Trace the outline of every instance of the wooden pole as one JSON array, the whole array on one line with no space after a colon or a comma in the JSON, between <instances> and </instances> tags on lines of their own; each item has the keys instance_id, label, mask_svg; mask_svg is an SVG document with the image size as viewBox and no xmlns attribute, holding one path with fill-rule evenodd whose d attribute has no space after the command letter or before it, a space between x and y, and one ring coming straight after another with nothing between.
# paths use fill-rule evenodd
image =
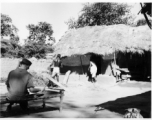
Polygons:
<instances>
[{"instance_id":1,"label":"wooden pole","mask_svg":"<svg viewBox=\"0 0 152 120\"><path fill-rule=\"evenodd\" d=\"M61 97L60 95L60 104L59 111L62 112L62 107L63 101L64 91L62 89L60 92Z\"/></svg>"},{"instance_id":2,"label":"wooden pole","mask_svg":"<svg viewBox=\"0 0 152 120\"><path fill-rule=\"evenodd\" d=\"M65 90L65 91L69 89L67 88L60 83L58 82L54 79L48 74L47 73L43 73L44 77L43 75L44 78L49 80L53 82L55 84L59 86L64 90Z\"/></svg>"},{"instance_id":3,"label":"wooden pole","mask_svg":"<svg viewBox=\"0 0 152 120\"><path fill-rule=\"evenodd\" d=\"M72 71L68 70L65 75L64 79L63 80L63 84L67 85L69 77L69 76L71 72Z\"/></svg>"},{"instance_id":4,"label":"wooden pole","mask_svg":"<svg viewBox=\"0 0 152 120\"><path fill-rule=\"evenodd\" d=\"M130 58L130 53L126 53L126 61L127 69L129 65L128 64L129 59L127 58Z\"/></svg>"},{"instance_id":5,"label":"wooden pole","mask_svg":"<svg viewBox=\"0 0 152 120\"><path fill-rule=\"evenodd\" d=\"M116 66L116 59L115 50L114 52L114 62Z\"/></svg>"},{"instance_id":6,"label":"wooden pole","mask_svg":"<svg viewBox=\"0 0 152 120\"><path fill-rule=\"evenodd\" d=\"M83 65L82 67L82 63L81 54L80 57L81 66L83 74L84 74Z\"/></svg>"},{"instance_id":7,"label":"wooden pole","mask_svg":"<svg viewBox=\"0 0 152 120\"><path fill-rule=\"evenodd\" d=\"M116 66L116 59L115 50L114 53L114 63ZM116 83L118 80L117 71L116 74Z\"/></svg>"}]
</instances>

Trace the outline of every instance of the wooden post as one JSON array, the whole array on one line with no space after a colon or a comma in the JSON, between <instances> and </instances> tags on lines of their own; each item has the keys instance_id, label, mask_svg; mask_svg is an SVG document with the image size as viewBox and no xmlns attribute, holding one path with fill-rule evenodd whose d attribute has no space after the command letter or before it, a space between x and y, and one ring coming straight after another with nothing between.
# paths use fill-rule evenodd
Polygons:
<instances>
[{"instance_id":1,"label":"wooden post","mask_svg":"<svg viewBox=\"0 0 152 120\"><path fill-rule=\"evenodd\" d=\"M55 84L59 86L66 91L67 90L69 89L67 88L60 83L58 82L54 79L48 74L47 73L43 73L44 77L49 80L53 82Z\"/></svg>"},{"instance_id":2,"label":"wooden post","mask_svg":"<svg viewBox=\"0 0 152 120\"><path fill-rule=\"evenodd\" d=\"M128 56L130 59L130 53L126 53L126 63L128 69Z\"/></svg>"},{"instance_id":3,"label":"wooden post","mask_svg":"<svg viewBox=\"0 0 152 120\"><path fill-rule=\"evenodd\" d=\"M147 70L146 57L146 52L144 52L144 58L143 56L144 62L144 72L143 79L145 82L147 75L146 77Z\"/></svg>"},{"instance_id":4,"label":"wooden post","mask_svg":"<svg viewBox=\"0 0 152 120\"><path fill-rule=\"evenodd\" d=\"M82 61L81 56L80 54L80 60L82 69L83 75L84 73L83 66L82 65Z\"/></svg>"},{"instance_id":5,"label":"wooden post","mask_svg":"<svg viewBox=\"0 0 152 120\"><path fill-rule=\"evenodd\" d=\"M45 108L45 98L42 99L43 102L42 107Z\"/></svg>"},{"instance_id":6,"label":"wooden post","mask_svg":"<svg viewBox=\"0 0 152 120\"><path fill-rule=\"evenodd\" d=\"M63 101L64 91L62 90L60 90L60 96L61 94L60 99L60 104L59 111L62 112L62 105Z\"/></svg>"},{"instance_id":7,"label":"wooden post","mask_svg":"<svg viewBox=\"0 0 152 120\"><path fill-rule=\"evenodd\" d=\"M116 61L115 50L114 53L114 63L116 66ZM118 82L118 78L117 73L116 71L116 82Z\"/></svg>"},{"instance_id":8,"label":"wooden post","mask_svg":"<svg viewBox=\"0 0 152 120\"><path fill-rule=\"evenodd\" d=\"M63 84L67 85L69 77L69 76L71 72L72 71L68 70L65 75L63 82Z\"/></svg>"},{"instance_id":9,"label":"wooden post","mask_svg":"<svg viewBox=\"0 0 152 120\"><path fill-rule=\"evenodd\" d=\"M115 50L114 52L114 62L116 66L116 61Z\"/></svg>"}]
</instances>

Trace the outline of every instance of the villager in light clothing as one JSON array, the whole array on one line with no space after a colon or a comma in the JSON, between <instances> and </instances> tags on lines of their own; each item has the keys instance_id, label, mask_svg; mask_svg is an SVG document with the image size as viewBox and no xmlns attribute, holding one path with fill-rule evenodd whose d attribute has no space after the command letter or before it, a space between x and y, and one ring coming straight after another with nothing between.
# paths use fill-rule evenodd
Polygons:
<instances>
[{"instance_id":1,"label":"villager in light clothing","mask_svg":"<svg viewBox=\"0 0 152 120\"><path fill-rule=\"evenodd\" d=\"M61 57L59 53L56 58L53 62L54 66L52 74L52 77L55 78L55 76L58 82L59 82L60 69L61 65Z\"/></svg>"},{"instance_id":2,"label":"villager in light clothing","mask_svg":"<svg viewBox=\"0 0 152 120\"><path fill-rule=\"evenodd\" d=\"M96 78L95 80L97 72L97 68L96 64L92 61L90 61L90 65L89 68L91 75L92 82L96 82Z\"/></svg>"},{"instance_id":3,"label":"villager in light clothing","mask_svg":"<svg viewBox=\"0 0 152 120\"><path fill-rule=\"evenodd\" d=\"M51 74L52 78L53 78L57 80L59 82L60 68L62 64L61 63L61 56L62 55L58 54L55 59L54 61L53 59L52 65L51 63L50 67L53 66L53 67L52 76ZM51 85L47 85L49 86L53 85L55 88L56 84L55 86L50 80L49 83Z\"/></svg>"}]
</instances>

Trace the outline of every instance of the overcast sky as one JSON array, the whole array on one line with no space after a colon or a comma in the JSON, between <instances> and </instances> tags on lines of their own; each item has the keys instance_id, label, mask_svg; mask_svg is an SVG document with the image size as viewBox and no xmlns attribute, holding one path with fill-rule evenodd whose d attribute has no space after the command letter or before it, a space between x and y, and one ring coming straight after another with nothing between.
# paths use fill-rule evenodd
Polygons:
<instances>
[{"instance_id":1,"label":"overcast sky","mask_svg":"<svg viewBox=\"0 0 152 120\"><path fill-rule=\"evenodd\" d=\"M12 23L19 29L18 34L20 38L21 42L23 42L22 40L27 38L28 34L29 34L27 28L25 27L29 24L38 24L38 22L46 22L51 24L54 32L53 35L57 41L61 38L62 34L63 36L66 30L67 32L68 27L65 23L69 18L73 17L76 19L78 18L78 14L79 15L83 5L82 6L83 2L71 2L73 3L67 2L56 2L58 3L52 2L33 2L35 3L27 2L29 3L24 2L18 3L20 2L13 2L5 3L7 2L2 2L1 5L1 13L8 15L11 19L12 17ZM135 13L139 12L140 9L140 5L137 3L132 3L130 4L134 5L133 12Z\"/></svg>"}]
</instances>

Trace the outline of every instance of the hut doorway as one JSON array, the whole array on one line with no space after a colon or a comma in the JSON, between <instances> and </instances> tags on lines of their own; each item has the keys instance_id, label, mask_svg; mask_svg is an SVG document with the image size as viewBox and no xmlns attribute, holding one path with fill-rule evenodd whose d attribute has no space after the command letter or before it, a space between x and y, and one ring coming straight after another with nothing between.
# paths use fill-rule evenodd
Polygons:
<instances>
[{"instance_id":1,"label":"hut doorway","mask_svg":"<svg viewBox=\"0 0 152 120\"><path fill-rule=\"evenodd\" d=\"M103 62L103 59L101 55L97 55L97 54L90 53L90 61L92 61L96 64L97 68L97 75L101 74L101 70Z\"/></svg>"},{"instance_id":2,"label":"hut doorway","mask_svg":"<svg viewBox=\"0 0 152 120\"><path fill-rule=\"evenodd\" d=\"M151 77L151 52L146 51L142 54L134 53L125 53L119 52L118 55L117 59L115 60L117 60L117 64L118 64L120 68L128 68L129 72L130 70L131 76L131 80L144 81L150 81Z\"/></svg>"}]
</instances>

